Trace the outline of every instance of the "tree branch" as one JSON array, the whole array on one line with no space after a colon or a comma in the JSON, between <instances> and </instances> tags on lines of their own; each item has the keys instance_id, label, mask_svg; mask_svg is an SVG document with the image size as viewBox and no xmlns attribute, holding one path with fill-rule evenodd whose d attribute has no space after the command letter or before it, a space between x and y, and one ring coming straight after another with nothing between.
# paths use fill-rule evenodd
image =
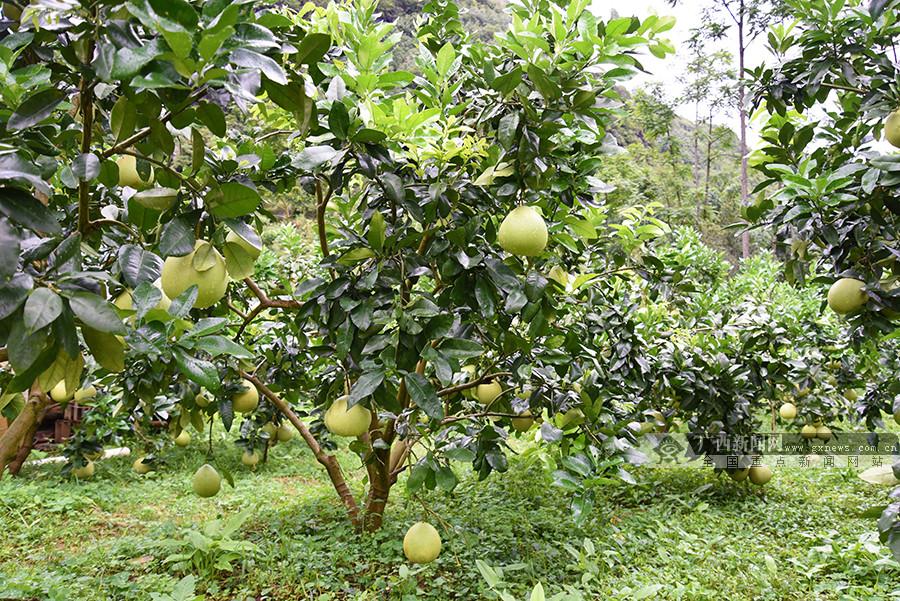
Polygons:
<instances>
[{"instance_id":1,"label":"tree branch","mask_svg":"<svg viewBox=\"0 0 900 601\"><path fill-rule=\"evenodd\" d=\"M320 246L324 258L328 258L330 254L326 235L325 218L325 212L331 195L331 191L323 192L321 181L316 179L317 219L317 228Z\"/></svg>"},{"instance_id":2,"label":"tree branch","mask_svg":"<svg viewBox=\"0 0 900 601\"><path fill-rule=\"evenodd\" d=\"M94 115L93 86L87 79L83 78L80 83L79 102L82 115L82 128L81 151L82 155L86 155L91 152L92 134ZM84 236L90 228L90 187L88 178L82 178L78 187L79 198L78 211L78 231ZM93 41L88 45L93 53Z\"/></svg>"},{"instance_id":3,"label":"tree branch","mask_svg":"<svg viewBox=\"0 0 900 601\"><path fill-rule=\"evenodd\" d=\"M319 463L325 468L336 491L347 511L352 523L357 527L361 524L359 508L354 497L347 484L340 466L335 456L326 453L312 434L307 426L291 409L288 404L261 382L256 376L242 370L239 375L255 385L259 392L277 408L299 432Z\"/></svg>"},{"instance_id":4,"label":"tree branch","mask_svg":"<svg viewBox=\"0 0 900 601\"><path fill-rule=\"evenodd\" d=\"M440 397L448 396L460 392L476 387L480 385L502 377L508 377L512 375L511 372L494 372L496 373L487 374L476 380L464 383L439 390L436 394Z\"/></svg>"},{"instance_id":5,"label":"tree branch","mask_svg":"<svg viewBox=\"0 0 900 601\"><path fill-rule=\"evenodd\" d=\"M249 277L244 279L245 284L258 299L258 305L245 315L238 312L242 317L243 321L235 336L235 340L238 340L248 325L264 310L268 308L295 309L301 308L302 304L298 301L286 299L272 299Z\"/></svg>"}]
</instances>

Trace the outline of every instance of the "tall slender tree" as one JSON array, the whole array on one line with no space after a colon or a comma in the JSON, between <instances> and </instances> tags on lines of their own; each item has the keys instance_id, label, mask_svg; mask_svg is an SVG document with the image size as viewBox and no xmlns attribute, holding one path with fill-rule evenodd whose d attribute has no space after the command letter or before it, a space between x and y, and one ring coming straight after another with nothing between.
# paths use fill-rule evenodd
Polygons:
<instances>
[{"instance_id":1,"label":"tall slender tree","mask_svg":"<svg viewBox=\"0 0 900 601\"><path fill-rule=\"evenodd\" d=\"M709 0L709 4L701 10L702 27L698 30L699 39L720 40L730 35L733 29L737 38L736 50L738 85L737 93L738 105L741 163L741 204L746 206L749 196L748 151L748 117L745 76L747 71L746 56L749 48L759 35L767 30L770 25L783 18L785 0ZM750 254L750 241L749 232L743 232L742 237L742 254L746 259ZM679 4L681 0L669 0L669 4L673 6Z\"/></svg>"}]
</instances>

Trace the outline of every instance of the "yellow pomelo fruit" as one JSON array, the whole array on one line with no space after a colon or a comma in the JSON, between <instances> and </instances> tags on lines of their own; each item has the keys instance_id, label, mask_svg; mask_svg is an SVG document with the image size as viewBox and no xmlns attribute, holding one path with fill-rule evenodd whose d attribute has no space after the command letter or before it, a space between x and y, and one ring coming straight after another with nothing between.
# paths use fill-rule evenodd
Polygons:
<instances>
[{"instance_id":1,"label":"yellow pomelo fruit","mask_svg":"<svg viewBox=\"0 0 900 601\"><path fill-rule=\"evenodd\" d=\"M824 426L819 426L816 430L816 437L821 440L826 441L830 440L832 436L832 432L828 427L823 425Z\"/></svg>"},{"instance_id":2,"label":"yellow pomelo fruit","mask_svg":"<svg viewBox=\"0 0 900 601\"><path fill-rule=\"evenodd\" d=\"M228 282L225 261L219 252L201 240L197 240L194 251L182 257L169 256L165 261L162 270L161 282L164 293L171 299L176 298L191 286L195 284L198 288L198 293L195 308L207 308L217 303L225 294ZM193 266L194 257L200 248L209 249L212 262L212 267L203 271L199 271Z\"/></svg>"},{"instance_id":3,"label":"yellow pomelo fruit","mask_svg":"<svg viewBox=\"0 0 900 601\"><path fill-rule=\"evenodd\" d=\"M544 251L548 241L548 233L545 221L535 208L528 206L521 206L511 211L502 222L498 234L498 242L503 249L512 254L523 256L535 256Z\"/></svg>"},{"instance_id":4,"label":"yellow pomelo fruit","mask_svg":"<svg viewBox=\"0 0 900 601\"><path fill-rule=\"evenodd\" d=\"M788 402L781 405L779 409L779 414L782 419L790 421L796 418L797 414L797 407L792 403Z\"/></svg>"},{"instance_id":5,"label":"yellow pomelo fruit","mask_svg":"<svg viewBox=\"0 0 900 601\"><path fill-rule=\"evenodd\" d=\"M91 386L81 388L76 391L74 395L74 400L78 402L82 401L96 397L97 393L96 387L93 385L89 385Z\"/></svg>"},{"instance_id":6,"label":"yellow pomelo fruit","mask_svg":"<svg viewBox=\"0 0 900 601\"><path fill-rule=\"evenodd\" d=\"M860 280L852 278L841 278L834 283L828 291L827 300L829 307L838 314L846 314L854 312L866 304L867 297L864 291L865 283Z\"/></svg>"},{"instance_id":7,"label":"yellow pomelo fruit","mask_svg":"<svg viewBox=\"0 0 900 601\"><path fill-rule=\"evenodd\" d=\"M51 399L58 403L65 402L71 399L73 397L67 392L65 384L65 380L60 380L60 382L58 383L51 389L50 394Z\"/></svg>"},{"instance_id":8,"label":"yellow pomelo fruit","mask_svg":"<svg viewBox=\"0 0 900 601\"><path fill-rule=\"evenodd\" d=\"M205 464L197 470L192 478L192 488L195 494L201 497L206 498L214 496L218 493L221 487L221 477L214 467L208 464Z\"/></svg>"},{"instance_id":9,"label":"yellow pomelo fruit","mask_svg":"<svg viewBox=\"0 0 900 601\"><path fill-rule=\"evenodd\" d=\"M152 179L152 172L149 180L142 180L137 171L137 158L131 155L122 155L116 161L119 172L119 186L128 186L137 189L141 189L147 186Z\"/></svg>"},{"instance_id":10,"label":"yellow pomelo fruit","mask_svg":"<svg viewBox=\"0 0 900 601\"><path fill-rule=\"evenodd\" d=\"M773 475L770 467L766 465L762 465L760 466L753 466L749 468L748 477L753 484L761 486L764 485L770 481Z\"/></svg>"},{"instance_id":11,"label":"yellow pomelo fruit","mask_svg":"<svg viewBox=\"0 0 900 601\"><path fill-rule=\"evenodd\" d=\"M848 400L852 402L857 401L859 397L858 391L854 389L848 389L844 391L843 396Z\"/></svg>"},{"instance_id":12,"label":"yellow pomelo fruit","mask_svg":"<svg viewBox=\"0 0 900 601\"><path fill-rule=\"evenodd\" d=\"M749 468L745 468L743 469L738 469L730 473L729 475L734 481L739 482L746 480L749 474Z\"/></svg>"},{"instance_id":13,"label":"yellow pomelo fruit","mask_svg":"<svg viewBox=\"0 0 900 601\"><path fill-rule=\"evenodd\" d=\"M262 250L257 248L232 231L229 231L225 239L226 243L232 243L238 246L249 256L254 260L257 259Z\"/></svg>"},{"instance_id":14,"label":"yellow pomelo fruit","mask_svg":"<svg viewBox=\"0 0 900 601\"><path fill-rule=\"evenodd\" d=\"M273 422L267 422L261 429L261 431L267 433L270 445L274 445L277 441L277 434L278 428Z\"/></svg>"},{"instance_id":15,"label":"yellow pomelo fruit","mask_svg":"<svg viewBox=\"0 0 900 601\"><path fill-rule=\"evenodd\" d=\"M181 447L185 447L188 446L191 440L191 434L186 430L182 430L177 437L174 438L175 444Z\"/></svg>"},{"instance_id":16,"label":"yellow pomelo fruit","mask_svg":"<svg viewBox=\"0 0 900 601\"><path fill-rule=\"evenodd\" d=\"M371 412L366 408L358 404L347 410L348 395L337 398L325 414L324 421L327 429L335 435L349 437L359 437L368 431L371 421Z\"/></svg>"},{"instance_id":17,"label":"yellow pomelo fruit","mask_svg":"<svg viewBox=\"0 0 900 601\"><path fill-rule=\"evenodd\" d=\"M891 113L886 119L884 128L885 134L885 138L892 146L900 148L900 109Z\"/></svg>"},{"instance_id":18,"label":"yellow pomelo fruit","mask_svg":"<svg viewBox=\"0 0 900 601\"><path fill-rule=\"evenodd\" d=\"M426 522L419 522L411 526L404 537L403 544L404 553L410 562L420 564L429 563L437 558L441 550L441 539L437 530L430 524Z\"/></svg>"},{"instance_id":19,"label":"yellow pomelo fruit","mask_svg":"<svg viewBox=\"0 0 900 601\"><path fill-rule=\"evenodd\" d=\"M243 383L243 391L235 394L232 398L234 411L241 413L246 413L251 412L256 409L259 403L259 393L255 386L246 379Z\"/></svg>"},{"instance_id":20,"label":"yellow pomelo fruit","mask_svg":"<svg viewBox=\"0 0 900 601\"><path fill-rule=\"evenodd\" d=\"M293 438L294 434L294 426L289 423L285 422L280 424L277 430L277 440L280 442L288 442Z\"/></svg>"},{"instance_id":21,"label":"yellow pomelo fruit","mask_svg":"<svg viewBox=\"0 0 900 601\"><path fill-rule=\"evenodd\" d=\"M150 472L152 470L152 466L143 462L144 457L134 460L132 467L135 472L142 475Z\"/></svg>"},{"instance_id":22,"label":"yellow pomelo fruit","mask_svg":"<svg viewBox=\"0 0 900 601\"><path fill-rule=\"evenodd\" d=\"M259 463L260 459L260 455L256 452L244 451L241 457L241 461L245 466L254 467Z\"/></svg>"},{"instance_id":23,"label":"yellow pomelo fruit","mask_svg":"<svg viewBox=\"0 0 900 601\"><path fill-rule=\"evenodd\" d=\"M527 410L519 414L519 417L511 418L512 428L518 432L527 432L533 425L535 420L530 410Z\"/></svg>"},{"instance_id":24,"label":"yellow pomelo fruit","mask_svg":"<svg viewBox=\"0 0 900 601\"><path fill-rule=\"evenodd\" d=\"M95 471L95 467L93 461L88 461L87 464L79 468L72 469L72 475L79 479L89 479L94 475Z\"/></svg>"},{"instance_id":25,"label":"yellow pomelo fruit","mask_svg":"<svg viewBox=\"0 0 900 601\"><path fill-rule=\"evenodd\" d=\"M198 407L203 408L209 406L212 402L203 390L195 395L195 403Z\"/></svg>"},{"instance_id":26,"label":"yellow pomelo fruit","mask_svg":"<svg viewBox=\"0 0 900 601\"><path fill-rule=\"evenodd\" d=\"M495 381L495 382L486 383L478 385L476 391L476 397L479 402L486 406L490 405L503 391L501 384Z\"/></svg>"},{"instance_id":27,"label":"yellow pomelo fruit","mask_svg":"<svg viewBox=\"0 0 900 601\"><path fill-rule=\"evenodd\" d=\"M802 427L801 432L801 436L806 439L814 439L817 435L817 427L811 424L807 424Z\"/></svg>"}]
</instances>

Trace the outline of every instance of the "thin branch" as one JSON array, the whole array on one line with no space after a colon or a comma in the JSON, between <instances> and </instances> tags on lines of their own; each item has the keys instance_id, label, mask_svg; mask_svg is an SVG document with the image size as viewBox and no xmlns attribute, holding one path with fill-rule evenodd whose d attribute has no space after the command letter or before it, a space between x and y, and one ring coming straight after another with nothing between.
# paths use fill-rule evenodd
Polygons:
<instances>
[{"instance_id":1,"label":"thin branch","mask_svg":"<svg viewBox=\"0 0 900 601\"><path fill-rule=\"evenodd\" d=\"M512 375L510 372L494 372L496 373L487 374L476 380L442 389L436 393L440 397L447 396L470 389L502 377L508 377Z\"/></svg>"},{"instance_id":2,"label":"thin branch","mask_svg":"<svg viewBox=\"0 0 900 601\"><path fill-rule=\"evenodd\" d=\"M282 130L275 130L268 132L257 138L256 138L255 142L259 143L260 142L272 137L275 137L281 135L287 135L291 134L296 133L296 130L284 129Z\"/></svg>"},{"instance_id":3,"label":"thin branch","mask_svg":"<svg viewBox=\"0 0 900 601\"><path fill-rule=\"evenodd\" d=\"M82 129L81 150L82 156L91 153L92 135L94 116L93 85L86 79L82 78L80 83L79 100L82 116ZM86 179L81 179L78 188L79 199L78 210L78 230L83 236L90 230L90 182ZM89 42L89 47L91 54L93 51L93 42Z\"/></svg>"},{"instance_id":4,"label":"thin branch","mask_svg":"<svg viewBox=\"0 0 900 601\"><path fill-rule=\"evenodd\" d=\"M269 308L298 309L303 305L298 301L285 299L272 299L249 277L244 279L245 284L257 298L259 302L253 309L246 314L238 313L242 316L243 321L235 336L235 340L237 341L251 322L264 310Z\"/></svg>"},{"instance_id":5,"label":"thin branch","mask_svg":"<svg viewBox=\"0 0 900 601\"><path fill-rule=\"evenodd\" d=\"M317 219L317 228L320 246L324 258L328 258L330 254L328 244L326 233L325 218L326 209L331 195L331 191L323 191L321 181L316 179Z\"/></svg>"},{"instance_id":6,"label":"thin branch","mask_svg":"<svg viewBox=\"0 0 900 601\"><path fill-rule=\"evenodd\" d=\"M153 158L132 150L123 150L118 154L130 155L148 162L166 170L191 188L194 192L199 193L201 192L201 187L190 177L184 175L169 165L157 159Z\"/></svg>"},{"instance_id":7,"label":"thin branch","mask_svg":"<svg viewBox=\"0 0 900 601\"><path fill-rule=\"evenodd\" d=\"M310 431L308 427L291 409L288 404L272 391L254 375L242 370L240 376L255 385L259 392L277 408L299 432L319 463L324 467L353 524L358 527L360 523L359 507L347 484L340 466L335 456L326 453Z\"/></svg>"}]
</instances>

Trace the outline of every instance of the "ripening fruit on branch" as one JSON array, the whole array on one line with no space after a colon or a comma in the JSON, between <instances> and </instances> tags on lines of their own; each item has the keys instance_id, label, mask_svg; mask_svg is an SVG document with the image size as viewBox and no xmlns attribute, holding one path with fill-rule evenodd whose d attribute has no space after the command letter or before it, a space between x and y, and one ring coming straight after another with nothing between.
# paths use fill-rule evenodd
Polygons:
<instances>
[{"instance_id":1,"label":"ripening fruit on branch","mask_svg":"<svg viewBox=\"0 0 900 601\"><path fill-rule=\"evenodd\" d=\"M62 380L54 386L50 391L50 396L53 401L60 403L68 401L72 398L67 392L65 384L65 380Z\"/></svg>"},{"instance_id":2,"label":"ripening fruit on branch","mask_svg":"<svg viewBox=\"0 0 900 601\"><path fill-rule=\"evenodd\" d=\"M753 466L749 468L748 475L749 480L754 484L760 486L764 485L770 481L773 475L770 467L766 465L762 465L758 466Z\"/></svg>"},{"instance_id":3,"label":"ripening fruit on branch","mask_svg":"<svg viewBox=\"0 0 900 601\"><path fill-rule=\"evenodd\" d=\"M533 425L535 420L530 410L525 410L524 412L520 413L518 417L511 418L512 428L518 432L527 432Z\"/></svg>"},{"instance_id":4,"label":"ripening fruit on branch","mask_svg":"<svg viewBox=\"0 0 900 601\"><path fill-rule=\"evenodd\" d=\"M779 409L779 414L781 418L787 421L790 421L796 418L797 414L797 407L792 403L788 402L781 405Z\"/></svg>"},{"instance_id":5,"label":"ripening fruit on branch","mask_svg":"<svg viewBox=\"0 0 900 601\"><path fill-rule=\"evenodd\" d=\"M831 430L826 426L823 425L816 428L816 437L821 440L826 441L830 440L832 436Z\"/></svg>"},{"instance_id":6,"label":"ripening fruit on branch","mask_svg":"<svg viewBox=\"0 0 900 601\"><path fill-rule=\"evenodd\" d=\"M195 403L199 408L204 408L210 405L211 401L205 392L201 391L194 396Z\"/></svg>"},{"instance_id":7,"label":"ripening fruit on branch","mask_svg":"<svg viewBox=\"0 0 900 601\"><path fill-rule=\"evenodd\" d=\"M148 180L143 180L140 176L137 170L137 162L136 157L129 155L122 155L116 161L119 173L119 186L126 186L140 190L149 185L152 180L152 170Z\"/></svg>"},{"instance_id":8,"label":"ripening fruit on branch","mask_svg":"<svg viewBox=\"0 0 900 601\"><path fill-rule=\"evenodd\" d=\"M474 365L469 364L462 367L461 370L467 376L465 380L467 382L471 382L474 378L475 380L476 368ZM475 398L475 388L469 388L462 391L463 395L469 398Z\"/></svg>"},{"instance_id":9,"label":"ripening fruit on branch","mask_svg":"<svg viewBox=\"0 0 900 601\"><path fill-rule=\"evenodd\" d=\"M838 314L848 314L856 311L865 305L867 298L864 289L865 283L860 280L852 278L841 278L834 283L829 290L827 297L827 301L830 308Z\"/></svg>"},{"instance_id":10,"label":"ripening fruit on branch","mask_svg":"<svg viewBox=\"0 0 900 601\"><path fill-rule=\"evenodd\" d=\"M177 446L184 447L188 446L191 440L191 434L186 430L182 430L174 440L174 441Z\"/></svg>"},{"instance_id":11,"label":"ripening fruit on branch","mask_svg":"<svg viewBox=\"0 0 900 601\"><path fill-rule=\"evenodd\" d=\"M357 437L366 433L371 423L371 411L358 403L348 410L347 407L349 396L338 397L326 412L324 418L326 428L335 435L347 437Z\"/></svg>"},{"instance_id":12,"label":"ripening fruit on branch","mask_svg":"<svg viewBox=\"0 0 900 601\"><path fill-rule=\"evenodd\" d=\"M152 466L144 462L144 458L142 457L135 460L132 465L133 471L141 475L147 474L152 470Z\"/></svg>"},{"instance_id":13,"label":"ripening fruit on branch","mask_svg":"<svg viewBox=\"0 0 900 601\"><path fill-rule=\"evenodd\" d=\"M886 120L884 126L885 138L889 143L895 147L900 148L900 110L896 110L889 115Z\"/></svg>"},{"instance_id":14,"label":"ripening fruit on branch","mask_svg":"<svg viewBox=\"0 0 900 601\"><path fill-rule=\"evenodd\" d=\"M79 402L86 400L96 397L97 393L96 387L93 385L89 385L91 386L81 388L76 391L74 395L74 401Z\"/></svg>"},{"instance_id":15,"label":"ripening fruit on branch","mask_svg":"<svg viewBox=\"0 0 900 601\"><path fill-rule=\"evenodd\" d=\"M441 538L435 527L426 522L419 522L411 526L404 537L403 544L404 553L409 561L413 563L422 564L429 563L437 558L441 550Z\"/></svg>"},{"instance_id":16,"label":"ripening fruit on branch","mask_svg":"<svg viewBox=\"0 0 900 601\"><path fill-rule=\"evenodd\" d=\"M476 399L482 404L486 406L490 405L502 393L503 389L500 383L493 381L488 383L478 384L476 391Z\"/></svg>"},{"instance_id":17,"label":"ripening fruit on branch","mask_svg":"<svg viewBox=\"0 0 900 601\"><path fill-rule=\"evenodd\" d=\"M196 284L198 291L195 308L207 308L217 303L225 294L228 282L225 261L219 252L207 242L198 239L192 252L180 257L171 256L166 259L162 269L161 282L164 293L170 298L176 298L191 286Z\"/></svg>"},{"instance_id":18,"label":"ripening fruit on branch","mask_svg":"<svg viewBox=\"0 0 900 601\"><path fill-rule=\"evenodd\" d=\"M548 239L548 233L545 221L535 208L528 206L523 206L515 208L507 215L501 224L498 234L498 242L503 249L512 254L522 256L535 256L541 254L547 245Z\"/></svg>"},{"instance_id":19,"label":"ripening fruit on branch","mask_svg":"<svg viewBox=\"0 0 900 601\"><path fill-rule=\"evenodd\" d=\"M93 461L89 461L83 466L72 470L72 475L79 479L89 479L94 475L95 471L95 466Z\"/></svg>"},{"instance_id":20,"label":"ripening fruit on branch","mask_svg":"<svg viewBox=\"0 0 900 601\"><path fill-rule=\"evenodd\" d=\"M816 438L817 434L817 427L811 424L807 424L802 427L801 432L801 436L806 439L811 439Z\"/></svg>"},{"instance_id":21,"label":"ripening fruit on branch","mask_svg":"<svg viewBox=\"0 0 900 601\"><path fill-rule=\"evenodd\" d=\"M258 407L259 401L259 393L255 386L250 381L242 381L243 390L233 395L232 400L233 406L233 410L240 413L248 413L253 411Z\"/></svg>"},{"instance_id":22,"label":"ripening fruit on branch","mask_svg":"<svg viewBox=\"0 0 900 601\"><path fill-rule=\"evenodd\" d=\"M255 451L244 451L241 457L241 461L243 465L250 467L255 467L259 463L260 459L260 455Z\"/></svg>"},{"instance_id":23,"label":"ripening fruit on branch","mask_svg":"<svg viewBox=\"0 0 900 601\"><path fill-rule=\"evenodd\" d=\"M214 496L220 491L221 485L221 477L214 467L209 464L205 464L197 470L192 478L192 488L195 494L203 498L208 498Z\"/></svg>"},{"instance_id":24,"label":"ripening fruit on branch","mask_svg":"<svg viewBox=\"0 0 900 601\"><path fill-rule=\"evenodd\" d=\"M282 422L278 427L276 436L279 442L288 442L293 438L294 434L294 428L292 424L286 422Z\"/></svg>"},{"instance_id":25,"label":"ripening fruit on branch","mask_svg":"<svg viewBox=\"0 0 900 601\"><path fill-rule=\"evenodd\" d=\"M854 402L858 400L859 394L857 390L852 388L844 391L843 396L849 401Z\"/></svg>"}]
</instances>

